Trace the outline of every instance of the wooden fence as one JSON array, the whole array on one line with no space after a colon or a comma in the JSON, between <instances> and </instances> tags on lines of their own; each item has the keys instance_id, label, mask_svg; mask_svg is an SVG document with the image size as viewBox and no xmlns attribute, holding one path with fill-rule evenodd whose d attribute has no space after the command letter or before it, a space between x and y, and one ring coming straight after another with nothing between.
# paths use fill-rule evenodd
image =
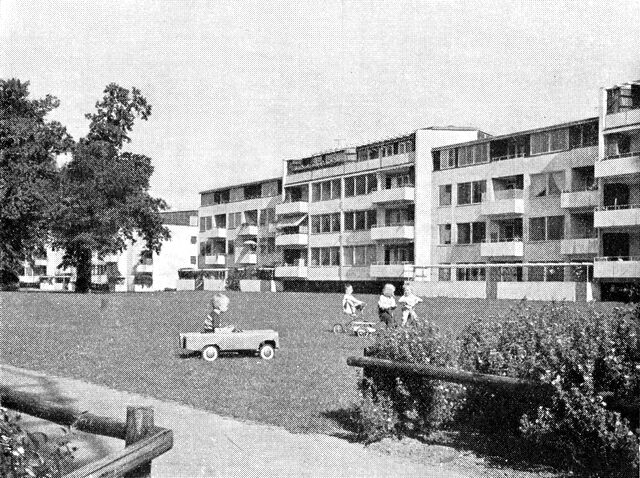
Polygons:
<instances>
[{"instance_id":1,"label":"wooden fence","mask_svg":"<svg viewBox=\"0 0 640 478\"><path fill-rule=\"evenodd\" d=\"M365 357L347 357L347 365L355 367L362 367L366 375L367 370L373 370L386 372L392 376L412 375L434 380L463 384L487 386L502 390L529 388L551 392L553 390L552 385L536 381L496 375L476 373L425 364L409 363L371 357L369 350L365 349ZM618 400L609 391L601 394L606 401L608 408L619 412L636 423L640 413L640 401L629 402Z\"/></svg>"},{"instance_id":2,"label":"wooden fence","mask_svg":"<svg viewBox=\"0 0 640 478\"><path fill-rule=\"evenodd\" d=\"M155 426L152 407L127 407L126 422L121 422L109 417L100 416L87 412L81 412L71 407L54 404L46 401L36 394L14 390L0 385L0 403L4 407L54 423L92 434L125 440L124 449L88 464L68 474L65 478L113 478L119 477L132 478L145 478L151 475L151 461L171 449L173 445L173 434L171 430Z\"/></svg>"}]
</instances>

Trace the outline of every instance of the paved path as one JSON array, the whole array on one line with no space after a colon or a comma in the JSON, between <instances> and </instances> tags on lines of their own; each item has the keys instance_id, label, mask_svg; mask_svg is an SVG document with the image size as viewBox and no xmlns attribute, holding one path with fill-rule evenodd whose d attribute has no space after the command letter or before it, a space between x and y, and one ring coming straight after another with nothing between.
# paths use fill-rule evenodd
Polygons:
<instances>
[{"instance_id":1,"label":"paved path","mask_svg":"<svg viewBox=\"0 0 640 478\"><path fill-rule=\"evenodd\" d=\"M341 439L324 435L293 434L279 427L243 422L175 403L162 401L77 380L49 376L41 373L0 364L0 383L40 394L49 399L101 415L111 416L124 421L126 405L145 405L154 407L156 425L172 429L174 433L174 449L153 462L153 477L246 477L259 476L298 477L306 476L321 477L384 477L392 475L398 477L435 477L464 478L464 476L435 465L425 465L378 454L358 444L349 443ZM78 439L81 455L77 457L80 463L100 457L123 446L123 441L99 438L82 434Z\"/></svg>"}]
</instances>

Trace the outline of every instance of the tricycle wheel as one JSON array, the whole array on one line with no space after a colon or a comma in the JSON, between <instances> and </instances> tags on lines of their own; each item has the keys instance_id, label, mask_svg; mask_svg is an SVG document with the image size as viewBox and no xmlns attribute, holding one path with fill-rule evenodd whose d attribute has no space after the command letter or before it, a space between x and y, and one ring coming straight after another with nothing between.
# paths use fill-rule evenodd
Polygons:
<instances>
[{"instance_id":1,"label":"tricycle wheel","mask_svg":"<svg viewBox=\"0 0 640 478\"><path fill-rule=\"evenodd\" d=\"M218 358L219 354L219 349L217 346L213 345L209 345L205 347L204 347L202 351L202 358L206 361L212 362L216 360Z\"/></svg>"},{"instance_id":2,"label":"tricycle wheel","mask_svg":"<svg viewBox=\"0 0 640 478\"><path fill-rule=\"evenodd\" d=\"M334 334L339 334L344 333L344 328L342 324L338 323L334 325L332 330Z\"/></svg>"},{"instance_id":3,"label":"tricycle wheel","mask_svg":"<svg viewBox=\"0 0 640 478\"><path fill-rule=\"evenodd\" d=\"M259 353L260 357L264 360L270 360L274 358L275 354L275 350L273 346L269 344L263 344L260 348Z\"/></svg>"},{"instance_id":4,"label":"tricycle wheel","mask_svg":"<svg viewBox=\"0 0 640 478\"><path fill-rule=\"evenodd\" d=\"M356 331L356 335L359 337L363 337L367 335L367 331L361 328L358 328Z\"/></svg>"}]
</instances>

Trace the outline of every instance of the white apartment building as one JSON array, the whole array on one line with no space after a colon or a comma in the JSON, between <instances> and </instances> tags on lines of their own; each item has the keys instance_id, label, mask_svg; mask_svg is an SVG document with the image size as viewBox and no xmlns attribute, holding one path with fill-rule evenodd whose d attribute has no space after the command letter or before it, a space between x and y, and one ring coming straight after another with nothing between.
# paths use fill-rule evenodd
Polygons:
<instances>
[{"instance_id":1,"label":"white apartment building","mask_svg":"<svg viewBox=\"0 0 640 478\"><path fill-rule=\"evenodd\" d=\"M197 210L168 212L162 213L163 223L170 230L171 238L163 243L160 254L146 252L143 241L136 241L119 254L108 255L100 259L94 254L92 266L91 288L95 290L122 292L132 292L161 291L168 289L175 290L178 285L178 271L196 267L198 251L197 239L198 223ZM23 272L19 277L21 288L27 288L48 291L75 290L75 269L59 269L62 259L62 252L48 248L45 255L24 263Z\"/></svg>"}]
</instances>

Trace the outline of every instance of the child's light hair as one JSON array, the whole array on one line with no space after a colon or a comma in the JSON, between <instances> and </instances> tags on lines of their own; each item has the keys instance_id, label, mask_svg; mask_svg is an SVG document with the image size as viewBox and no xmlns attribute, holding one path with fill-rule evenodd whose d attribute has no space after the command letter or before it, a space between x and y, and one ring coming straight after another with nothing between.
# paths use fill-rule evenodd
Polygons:
<instances>
[{"instance_id":1,"label":"child's light hair","mask_svg":"<svg viewBox=\"0 0 640 478\"><path fill-rule=\"evenodd\" d=\"M345 291L345 292L349 289L353 289L352 285L350 283L346 283L344 287Z\"/></svg>"},{"instance_id":2,"label":"child's light hair","mask_svg":"<svg viewBox=\"0 0 640 478\"><path fill-rule=\"evenodd\" d=\"M215 309L221 309L228 305L229 303L229 299L226 295L219 293L216 293L211 301L211 306Z\"/></svg>"},{"instance_id":3,"label":"child's light hair","mask_svg":"<svg viewBox=\"0 0 640 478\"><path fill-rule=\"evenodd\" d=\"M406 284L403 286L403 290L405 294L408 293L412 293L413 291L412 285Z\"/></svg>"},{"instance_id":4,"label":"child's light hair","mask_svg":"<svg viewBox=\"0 0 640 478\"><path fill-rule=\"evenodd\" d=\"M387 294L393 295L395 292L395 286L394 286L391 284L385 284L383 288L383 294Z\"/></svg>"}]
</instances>

